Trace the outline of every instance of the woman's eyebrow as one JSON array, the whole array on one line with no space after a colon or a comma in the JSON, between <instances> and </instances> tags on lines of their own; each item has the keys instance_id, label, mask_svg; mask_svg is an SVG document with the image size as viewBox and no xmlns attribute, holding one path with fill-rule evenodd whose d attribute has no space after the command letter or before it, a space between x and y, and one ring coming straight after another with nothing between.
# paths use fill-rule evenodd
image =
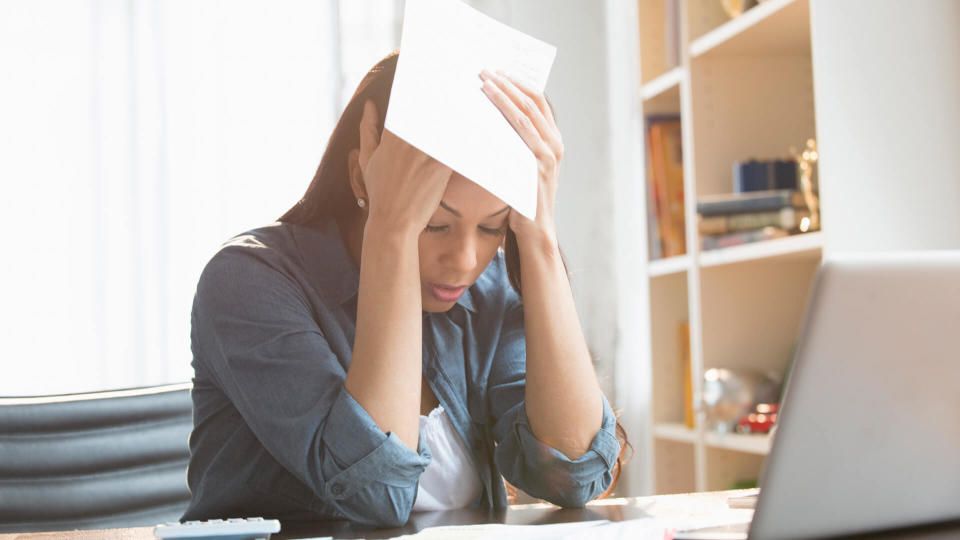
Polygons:
<instances>
[{"instance_id":1,"label":"woman's eyebrow","mask_svg":"<svg viewBox=\"0 0 960 540\"><path fill-rule=\"evenodd\" d=\"M487 217L493 217L505 212L510 209L510 206L508 205L506 206L500 210L494 213Z\"/></svg>"},{"instance_id":2,"label":"woman's eyebrow","mask_svg":"<svg viewBox=\"0 0 960 540\"><path fill-rule=\"evenodd\" d=\"M444 202L440 201L440 207L441 207L458 217L462 217L461 213L455 209L452 208ZM509 210L510 206L509 205L486 217L493 217L498 215L508 210Z\"/></svg>"}]
</instances>

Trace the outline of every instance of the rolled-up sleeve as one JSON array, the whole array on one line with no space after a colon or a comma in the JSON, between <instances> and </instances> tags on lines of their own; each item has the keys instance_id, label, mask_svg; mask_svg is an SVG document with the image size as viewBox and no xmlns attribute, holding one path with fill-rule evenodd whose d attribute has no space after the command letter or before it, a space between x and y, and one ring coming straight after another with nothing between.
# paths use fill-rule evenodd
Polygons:
<instances>
[{"instance_id":1,"label":"rolled-up sleeve","mask_svg":"<svg viewBox=\"0 0 960 540\"><path fill-rule=\"evenodd\" d=\"M616 418L605 396L601 396L603 408L602 420L588 450L576 459L571 459L556 449L537 439L530 428L524 400L526 353L522 309L518 304L507 313L491 372L491 378L488 390L489 404L494 423L493 433L496 440L495 461L501 472L508 481L530 495L564 507L580 507L606 490L612 482L612 471L621 448L615 434Z\"/></svg>"},{"instance_id":2,"label":"rolled-up sleeve","mask_svg":"<svg viewBox=\"0 0 960 540\"><path fill-rule=\"evenodd\" d=\"M396 514L398 520L410 511L413 503L413 490L404 488L415 488L420 475L431 460L429 449L422 444L422 438L417 452L413 452L393 432L383 433L366 411L345 388L340 391L330 411L321 436L330 458L322 464L326 499L334 501L347 501L370 486L380 483L387 487L395 487L401 490L391 493L388 488L385 492L389 501L396 506L389 514Z\"/></svg>"},{"instance_id":3,"label":"rolled-up sleeve","mask_svg":"<svg viewBox=\"0 0 960 540\"><path fill-rule=\"evenodd\" d=\"M270 263L244 251L224 249L207 265L199 284L194 306L195 357L202 358L221 390L226 394L258 441L282 467L310 489L314 495L352 521L392 527L406 522L414 501L419 477L431 460L429 449L422 445L414 452L393 433L384 433L365 410L344 387L345 365L334 355L298 284Z\"/></svg>"}]
</instances>

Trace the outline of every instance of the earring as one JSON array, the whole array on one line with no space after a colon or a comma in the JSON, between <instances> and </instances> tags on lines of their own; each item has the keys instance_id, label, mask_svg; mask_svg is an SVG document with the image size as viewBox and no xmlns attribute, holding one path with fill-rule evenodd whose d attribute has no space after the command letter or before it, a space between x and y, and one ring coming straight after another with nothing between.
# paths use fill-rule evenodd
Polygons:
<instances>
[{"instance_id":1,"label":"earring","mask_svg":"<svg viewBox=\"0 0 960 540\"><path fill-rule=\"evenodd\" d=\"M357 202L358 207L363 208L365 208L367 203L366 204L366 200L363 198L359 198L358 197Z\"/></svg>"}]
</instances>

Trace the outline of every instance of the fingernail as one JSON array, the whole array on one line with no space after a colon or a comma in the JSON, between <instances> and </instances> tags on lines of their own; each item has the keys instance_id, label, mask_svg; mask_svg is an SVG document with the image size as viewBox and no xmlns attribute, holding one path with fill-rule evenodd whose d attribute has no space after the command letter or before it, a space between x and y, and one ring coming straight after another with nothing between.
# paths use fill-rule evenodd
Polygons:
<instances>
[{"instance_id":1,"label":"fingernail","mask_svg":"<svg viewBox=\"0 0 960 540\"><path fill-rule=\"evenodd\" d=\"M490 78L492 74L486 69L482 69L479 75L479 76L481 80L486 80Z\"/></svg>"}]
</instances>

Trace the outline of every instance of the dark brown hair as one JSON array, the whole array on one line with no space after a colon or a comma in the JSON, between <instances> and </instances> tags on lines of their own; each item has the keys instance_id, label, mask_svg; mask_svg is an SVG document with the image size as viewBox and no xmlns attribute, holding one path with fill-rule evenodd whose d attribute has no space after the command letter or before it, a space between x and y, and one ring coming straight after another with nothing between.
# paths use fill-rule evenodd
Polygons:
<instances>
[{"instance_id":1,"label":"dark brown hair","mask_svg":"<svg viewBox=\"0 0 960 540\"><path fill-rule=\"evenodd\" d=\"M302 198L278 220L280 221L319 228L331 217L343 223L349 212L356 212L356 204L349 182L348 156L351 150L360 148L359 125L365 101L372 100L378 112L378 132L382 132L399 53L394 50L375 65L362 79L333 130L315 175ZM519 249L515 234L508 228L504 240L504 257L509 280L516 293L521 295L521 278ZM621 450L613 470L614 480L601 497L609 496L619 480L628 447L632 455L633 449L619 420L616 426L616 435L621 444Z\"/></svg>"}]
</instances>

